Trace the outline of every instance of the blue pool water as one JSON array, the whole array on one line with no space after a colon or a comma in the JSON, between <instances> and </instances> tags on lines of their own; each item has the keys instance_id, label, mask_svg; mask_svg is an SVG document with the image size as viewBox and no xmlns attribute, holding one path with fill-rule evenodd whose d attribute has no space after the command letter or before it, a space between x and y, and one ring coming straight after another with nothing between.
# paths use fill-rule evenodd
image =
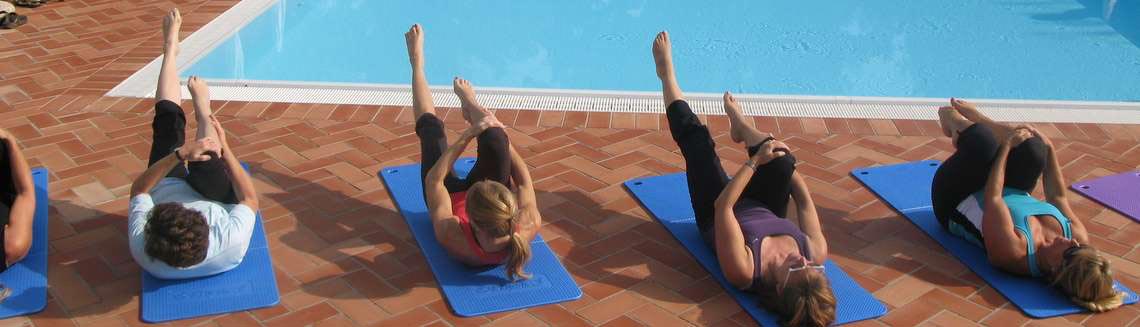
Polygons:
<instances>
[{"instance_id":1,"label":"blue pool water","mask_svg":"<svg viewBox=\"0 0 1140 327\"><path fill-rule=\"evenodd\" d=\"M680 81L685 91L772 94L1085 100L1140 101L1140 0L845 0L823 1L751 0L694 1L654 0L552 1L475 1L281 0L183 73L223 79L408 84L410 75L402 33L415 21L425 26L428 81L434 85L448 85L452 76L463 75L478 86L536 88L659 91L649 47L656 31L669 30L674 41L674 55Z\"/></svg>"}]
</instances>

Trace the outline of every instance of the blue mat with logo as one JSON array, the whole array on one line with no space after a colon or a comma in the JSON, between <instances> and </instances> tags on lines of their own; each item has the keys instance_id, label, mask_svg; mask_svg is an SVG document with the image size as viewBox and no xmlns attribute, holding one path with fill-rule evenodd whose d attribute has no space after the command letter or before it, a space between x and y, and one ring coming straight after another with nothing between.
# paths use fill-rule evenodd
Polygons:
<instances>
[{"instance_id":1,"label":"blue mat with logo","mask_svg":"<svg viewBox=\"0 0 1140 327\"><path fill-rule=\"evenodd\" d=\"M198 278L176 280L160 279L142 271L141 320L151 323L155 323L242 311L274 306L279 303L280 298L265 231L260 213L258 214L248 249L242 263L233 269L216 275Z\"/></svg>"},{"instance_id":2,"label":"blue mat with logo","mask_svg":"<svg viewBox=\"0 0 1140 327\"><path fill-rule=\"evenodd\" d=\"M424 198L419 163L403 166L383 168L379 175L409 226L443 293L452 310L459 316L470 317L568 301L580 298L583 292L540 235L531 242L532 259L523 269L533 277L528 280L512 282L507 279L503 265L480 267L470 267L451 258L435 238L433 226L428 214ZM460 158L455 165L455 174L461 178L465 177L475 163L473 158Z\"/></svg>"},{"instance_id":3,"label":"blue mat with logo","mask_svg":"<svg viewBox=\"0 0 1140 327\"><path fill-rule=\"evenodd\" d=\"M854 169L851 174L886 202L945 248L982 279L1028 315L1037 318L1045 318L1083 312L1087 311L1074 304L1065 296L1042 280L1014 275L1001 271L989 263L984 249L946 231L940 224L934 214L931 202L931 182L940 162L932 160L921 161L875 167ZM1115 288L1126 293L1125 304L1137 303L1137 294L1118 282Z\"/></svg>"},{"instance_id":4,"label":"blue mat with logo","mask_svg":"<svg viewBox=\"0 0 1140 327\"><path fill-rule=\"evenodd\" d=\"M760 324L766 326L779 326L779 319L775 314L762 309L757 295L744 292L731 285L724 277L713 249L705 243L698 230L693 209L691 204L685 173L666 175L628 180L624 185L644 207L648 211L664 226L738 303L748 313ZM836 324L843 324L879 317L887 313L887 308L843 271L837 264L829 260L825 264L825 273L837 299Z\"/></svg>"}]
</instances>

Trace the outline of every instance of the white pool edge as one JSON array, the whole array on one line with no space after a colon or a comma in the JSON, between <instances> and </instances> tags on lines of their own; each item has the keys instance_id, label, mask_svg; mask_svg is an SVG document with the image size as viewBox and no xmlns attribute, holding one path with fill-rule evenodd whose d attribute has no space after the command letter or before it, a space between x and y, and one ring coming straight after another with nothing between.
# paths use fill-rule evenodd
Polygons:
<instances>
[{"instance_id":1,"label":"white pool edge","mask_svg":"<svg viewBox=\"0 0 1140 327\"><path fill-rule=\"evenodd\" d=\"M875 119L908 119L937 120L936 107L946 105L946 98L819 96L738 94L736 96L746 115L793 117ZM210 80L212 99L234 101L411 106L411 85L271 81ZM480 103L490 108L502 109L632 113L665 113L659 92L509 88L485 88L476 86ZM1025 122L1140 124L1140 102L969 99L979 105L986 114L998 121ZM243 0L183 40L177 63L180 68L189 67L278 0ZM114 97L154 97L161 55L105 94ZM702 114L723 114L721 94L703 93L685 93L695 111ZM459 103L449 86L433 86L433 97L437 105L443 107L457 107Z\"/></svg>"}]
</instances>

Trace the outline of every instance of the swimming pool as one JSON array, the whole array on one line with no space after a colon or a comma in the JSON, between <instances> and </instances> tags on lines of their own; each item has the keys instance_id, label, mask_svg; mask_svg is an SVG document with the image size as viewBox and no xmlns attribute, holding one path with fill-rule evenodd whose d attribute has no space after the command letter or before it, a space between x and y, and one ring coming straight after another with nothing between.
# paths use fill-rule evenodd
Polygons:
<instances>
[{"instance_id":1,"label":"swimming pool","mask_svg":"<svg viewBox=\"0 0 1140 327\"><path fill-rule=\"evenodd\" d=\"M1007 99L1031 108L1061 100L1140 110L1140 0L989 0L933 1L844 0L811 2L728 0L720 2L624 0L582 1L423 1L245 0L186 40L179 60L183 75L200 75L225 89L215 95L239 100L407 105L408 95L399 91L411 81L402 32L417 21L425 26L428 81L433 85L448 86L452 77L460 74L482 88L522 95L499 103L505 107L571 110L628 110L636 112L660 110L652 97L660 93L650 53L650 42L657 31L669 30L674 41L674 56L681 85L688 94L705 92L711 102L714 94L728 90L756 99L814 103L848 103L857 100L879 104L920 103L925 106L952 96L974 99ZM820 116L847 117L850 108L837 108ZM148 80L133 87L141 93L154 89ZM535 100L524 96L536 95L563 98ZM128 94L123 84L109 95ZM1126 121L1140 121L1140 114L1132 112ZM606 101L593 101L593 96L608 96Z\"/></svg>"},{"instance_id":2,"label":"swimming pool","mask_svg":"<svg viewBox=\"0 0 1140 327\"><path fill-rule=\"evenodd\" d=\"M1120 0L1109 13L1104 0L1036 0L898 1L894 0L789 2L776 0L684 1L448 1L281 0L184 72L219 79L405 84L411 79L402 34L415 21L425 25L428 81L432 84L447 84L452 76L462 75L480 86L527 88L651 91L659 89L648 49L655 32L668 29L673 37L679 78L687 91L710 92L729 90L740 93L908 97L944 97L1126 101L1140 99L1140 1Z\"/></svg>"}]
</instances>

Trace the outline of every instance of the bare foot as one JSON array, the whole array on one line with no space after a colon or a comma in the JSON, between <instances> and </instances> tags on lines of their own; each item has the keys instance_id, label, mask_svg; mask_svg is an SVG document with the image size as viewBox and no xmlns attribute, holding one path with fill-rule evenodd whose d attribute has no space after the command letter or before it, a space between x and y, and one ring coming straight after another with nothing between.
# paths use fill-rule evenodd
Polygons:
<instances>
[{"instance_id":1,"label":"bare foot","mask_svg":"<svg viewBox=\"0 0 1140 327\"><path fill-rule=\"evenodd\" d=\"M163 21L164 49L164 54L177 55L180 40L179 39L180 28L182 21L179 10L175 8L169 11L167 15L164 16Z\"/></svg>"},{"instance_id":2,"label":"bare foot","mask_svg":"<svg viewBox=\"0 0 1140 327\"><path fill-rule=\"evenodd\" d=\"M949 106L939 107L939 121L944 135L956 141L958 135L961 131L970 126L972 122L968 120L957 110L953 107Z\"/></svg>"},{"instance_id":3,"label":"bare foot","mask_svg":"<svg viewBox=\"0 0 1140 327\"><path fill-rule=\"evenodd\" d=\"M408 55L409 59L413 67L422 67L424 60L422 55L423 53L423 31L421 25L415 24L405 33Z\"/></svg>"},{"instance_id":4,"label":"bare foot","mask_svg":"<svg viewBox=\"0 0 1140 327\"><path fill-rule=\"evenodd\" d=\"M202 79L197 76L191 76L187 82L188 89L192 97L195 101L196 113L199 117L208 117L212 116L212 110L209 105L202 106L198 106L199 101L203 100L208 104L210 96L208 86L205 80Z\"/></svg>"},{"instance_id":5,"label":"bare foot","mask_svg":"<svg viewBox=\"0 0 1140 327\"><path fill-rule=\"evenodd\" d=\"M952 98L951 100L951 104L961 115L962 116L970 121L979 122L981 117L983 117L979 110L977 108L975 104L960 99Z\"/></svg>"},{"instance_id":6,"label":"bare foot","mask_svg":"<svg viewBox=\"0 0 1140 327\"><path fill-rule=\"evenodd\" d=\"M654 41L652 50L655 62L658 77L662 80L671 80L675 79L675 75L673 65L671 54L671 42L667 31L661 31L656 37Z\"/></svg>"},{"instance_id":7,"label":"bare foot","mask_svg":"<svg viewBox=\"0 0 1140 327\"><path fill-rule=\"evenodd\" d=\"M743 116L738 104L730 92L725 92L723 96L724 109L730 120L730 136L733 142L738 143L744 141L744 133L742 124L744 124L743 120Z\"/></svg>"},{"instance_id":8,"label":"bare foot","mask_svg":"<svg viewBox=\"0 0 1140 327\"><path fill-rule=\"evenodd\" d=\"M723 98L725 111L730 121L730 136L733 142L738 143L742 142L747 146L754 146L771 135L769 133L761 132L747 122L747 117L743 115L742 111L739 104L733 95L729 92L725 92Z\"/></svg>"},{"instance_id":9,"label":"bare foot","mask_svg":"<svg viewBox=\"0 0 1140 327\"><path fill-rule=\"evenodd\" d=\"M473 125L481 121L490 113L478 104L476 100L474 91L470 83L466 80L456 76L453 81L453 91L459 98L464 119Z\"/></svg>"}]
</instances>

